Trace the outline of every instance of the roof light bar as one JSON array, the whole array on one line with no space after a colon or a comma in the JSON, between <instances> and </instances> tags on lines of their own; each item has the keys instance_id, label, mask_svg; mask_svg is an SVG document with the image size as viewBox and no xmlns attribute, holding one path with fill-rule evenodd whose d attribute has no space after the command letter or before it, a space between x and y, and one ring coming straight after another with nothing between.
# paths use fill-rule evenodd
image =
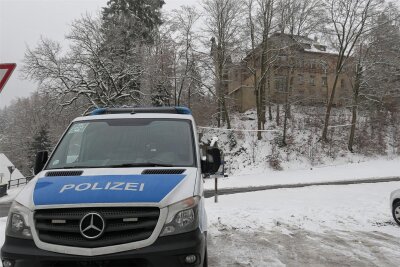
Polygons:
<instances>
[{"instance_id":1,"label":"roof light bar","mask_svg":"<svg viewBox=\"0 0 400 267\"><path fill-rule=\"evenodd\" d=\"M170 114L174 114L191 115L192 113L190 109L185 107L147 107L137 108L128 107L124 108L99 108L94 110L88 115L93 116L99 115L114 114L124 114L131 113L129 114L144 113L151 113Z\"/></svg>"}]
</instances>

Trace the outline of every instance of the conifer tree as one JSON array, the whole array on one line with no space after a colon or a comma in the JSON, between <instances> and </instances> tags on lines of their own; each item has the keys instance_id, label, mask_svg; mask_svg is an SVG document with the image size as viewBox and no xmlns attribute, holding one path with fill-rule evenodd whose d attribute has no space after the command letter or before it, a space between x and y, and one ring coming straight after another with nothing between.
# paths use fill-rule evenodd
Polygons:
<instances>
[{"instance_id":1,"label":"conifer tree","mask_svg":"<svg viewBox=\"0 0 400 267\"><path fill-rule=\"evenodd\" d=\"M30 168L33 168L36 154L41 151L50 151L51 149L51 142L50 140L48 126L46 125L42 125L37 133L33 136L33 140L29 143L30 148L30 152L28 156L29 164Z\"/></svg>"}]
</instances>

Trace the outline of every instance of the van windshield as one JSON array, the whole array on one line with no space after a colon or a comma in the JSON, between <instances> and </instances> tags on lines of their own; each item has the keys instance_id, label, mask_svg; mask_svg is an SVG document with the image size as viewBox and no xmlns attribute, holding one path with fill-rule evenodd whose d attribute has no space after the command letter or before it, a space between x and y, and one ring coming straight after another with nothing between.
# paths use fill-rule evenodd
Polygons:
<instances>
[{"instance_id":1,"label":"van windshield","mask_svg":"<svg viewBox=\"0 0 400 267\"><path fill-rule=\"evenodd\" d=\"M196 166L194 143L192 125L190 120L156 119L117 119L77 122L72 124L53 154L48 164L46 169L100 168L139 167L192 167Z\"/></svg>"}]
</instances>

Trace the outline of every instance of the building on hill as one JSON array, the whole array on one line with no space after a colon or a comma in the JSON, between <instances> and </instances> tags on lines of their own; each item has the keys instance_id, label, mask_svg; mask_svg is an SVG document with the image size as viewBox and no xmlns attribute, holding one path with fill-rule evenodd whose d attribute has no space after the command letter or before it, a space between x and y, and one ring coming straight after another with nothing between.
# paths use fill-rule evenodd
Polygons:
<instances>
[{"instance_id":1,"label":"building on hill","mask_svg":"<svg viewBox=\"0 0 400 267\"><path fill-rule=\"evenodd\" d=\"M287 94L293 100L300 104L308 104L327 103L332 89L335 78L335 71L338 55L334 50L325 45L318 42L318 40L302 36L292 36L287 34L275 33L269 39L270 46L268 58L270 59L269 70L266 75L266 87L267 101L271 101L275 103L283 103ZM228 93L235 102L235 106L239 111L243 112L249 109L256 107L256 93L254 89L254 76L249 69L256 69L257 76L260 81L261 73L261 46L259 46L254 53L250 53L239 63L233 63L229 66L227 83ZM352 70L351 66L346 66L339 77L337 85L334 103L338 105L342 104L351 97L352 85Z\"/></svg>"},{"instance_id":2,"label":"building on hill","mask_svg":"<svg viewBox=\"0 0 400 267\"><path fill-rule=\"evenodd\" d=\"M10 166L14 166L11 161L7 158L5 154L0 153L0 184L3 184L8 183L9 179L10 181L10 173L8 167ZM15 169L11 176L11 178L12 180L17 179L24 178L24 177L21 172L17 169Z\"/></svg>"}]
</instances>

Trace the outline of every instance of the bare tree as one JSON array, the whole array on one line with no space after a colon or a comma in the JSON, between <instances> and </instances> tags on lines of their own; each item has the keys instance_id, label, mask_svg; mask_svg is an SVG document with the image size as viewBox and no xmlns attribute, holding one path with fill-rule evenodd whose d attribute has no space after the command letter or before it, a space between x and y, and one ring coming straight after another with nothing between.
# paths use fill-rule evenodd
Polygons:
<instances>
[{"instance_id":1,"label":"bare tree","mask_svg":"<svg viewBox=\"0 0 400 267\"><path fill-rule=\"evenodd\" d=\"M188 105L189 107L191 96L194 90L193 89L198 83L194 78L197 74L197 63L198 59L196 53L196 38L197 38L195 30L196 23L199 19L200 15L196 8L188 6L183 6L179 9L172 12L172 23L174 31L174 39L176 44L174 70L174 88L175 105L181 105L183 93L187 93Z\"/></svg>"},{"instance_id":2,"label":"bare tree","mask_svg":"<svg viewBox=\"0 0 400 267\"><path fill-rule=\"evenodd\" d=\"M271 54L271 49L269 40L269 36L273 27L273 20L275 9L275 0L258 0L260 8L259 23L260 23L262 40L261 51L261 70L260 85L258 91L255 93L258 94L258 102L260 113L260 127L263 131L265 129L266 117L266 108L268 103L270 118L271 116L271 105L269 100L270 96L269 76L273 61L273 57Z\"/></svg>"},{"instance_id":3,"label":"bare tree","mask_svg":"<svg viewBox=\"0 0 400 267\"><path fill-rule=\"evenodd\" d=\"M54 96L60 105L67 106L82 98L86 98L89 107L108 106L142 102L143 94L140 90L140 79L143 70L136 61L141 51L133 49L126 51L125 56L115 56L112 42L106 40L102 30L102 23L100 19L86 15L73 23L71 32L66 38L71 44L69 51L63 51L59 43L43 38L35 49L28 48L25 57L23 70L27 78L38 81L42 92L47 92ZM116 35L113 41L117 43L121 41Z\"/></svg>"},{"instance_id":4,"label":"bare tree","mask_svg":"<svg viewBox=\"0 0 400 267\"><path fill-rule=\"evenodd\" d=\"M339 78L343 71L344 66L351 57L355 47L361 36L371 29L371 18L376 14L375 11L380 4L380 0L325 0L327 10L329 19L330 34L334 36L334 42L337 46L338 52L338 57L335 69L335 77L328 102L325 117L321 140L327 141L327 137L331 112L334 102L336 89Z\"/></svg>"},{"instance_id":5,"label":"bare tree","mask_svg":"<svg viewBox=\"0 0 400 267\"><path fill-rule=\"evenodd\" d=\"M7 108L0 110L0 153L5 153L16 166L25 176L32 176L31 168L34 158L34 153L31 149L31 145L34 138L41 130L45 129L49 134L49 138L53 146L72 119L80 115L84 112L84 108L79 106L79 99L76 103L64 108L54 104L53 99L48 95L35 92L30 97L18 99L10 104Z\"/></svg>"},{"instance_id":6,"label":"bare tree","mask_svg":"<svg viewBox=\"0 0 400 267\"><path fill-rule=\"evenodd\" d=\"M319 32L324 24L324 19L322 15L323 5L322 0L304 0L300 1L296 0L277 0L277 16L278 24L279 28L282 33L287 33L291 35L304 35L306 36L310 34Z\"/></svg>"},{"instance_id":7,"label":"bare tree","mask_svg":"<svg viewBox=\"0 0 400 267\"><path fill-rule=\"evenodd\" d=\"M259 13L259 8L257 0L247 0L246 4L247 12L247 30L245 33L245 39L250 36L250 44L249 42L250 49L249 54L242 60L245 64L247 69L253 77L253 86L256 98L257 122L257 129L262 130L262 114L260 102L260 92L259 94L260 83L258 69L260 64L260 60L259 56L260 52L260 47L259 45L260 41L257 30L257 17ZM259 141L262 137L260 130L257 135Z\"/></svg>"},{"instance_id":8,"label":"bare tree","mask_svg":"<svg viewBox=\"0 0 400 267\"><path fill-rule=\"evenodd\" d=\"M213 58L215 70L215 82L217 95L219 99L218 104L218 125L221 126L221 119L226 121L228 129L231 125L226 96L228 93L226 87L226 83L225 79L227 72L227 66L231 61L239 42L238 38L238 34L242 17L241 16L243 10L242 5L242 1L238 0L203 0L203 7L206 19L207 32L212 36L211 43L211 54Z\"/></svg>"},{"instance_id":9,"label":"bare tree","mask_svg":"<svg viewBox=\"0 0 400 267\"><path fill-rule=\"evenodd\" d=\"M362 107L367 107L371 105L381 107L386 106L390 109L394 109L390 106L397 106L396 101L400 96L400 57L400 11L394 6L390 4L386 8L374 21L374 27L364 38L360 40L355 57L355 66L353 90L352 117L348 147L349 151L353 152L354 141L358 115L358 110Z\"/></svg>"}]
</instances>

